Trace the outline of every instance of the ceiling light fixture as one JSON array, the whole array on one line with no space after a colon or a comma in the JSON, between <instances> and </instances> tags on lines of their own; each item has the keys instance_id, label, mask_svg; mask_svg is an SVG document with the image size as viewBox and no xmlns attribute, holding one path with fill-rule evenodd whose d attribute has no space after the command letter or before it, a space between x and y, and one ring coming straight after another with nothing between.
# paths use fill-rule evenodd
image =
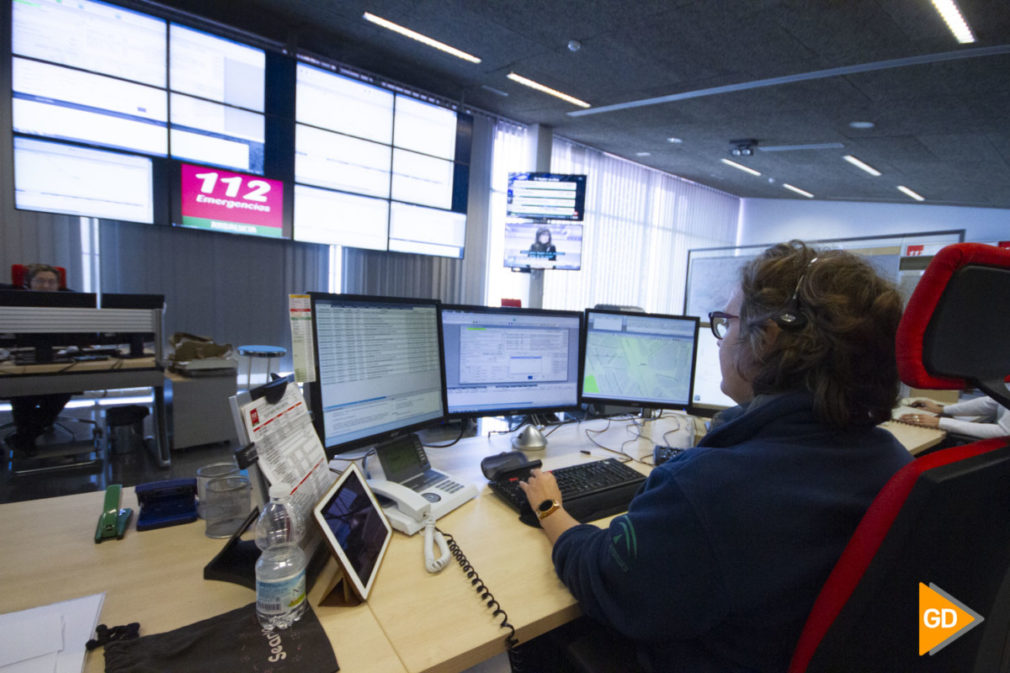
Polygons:
<instances>
[{"instance_id":1,"label":"ceiling light fixture","mask_svg":"<svg viewBox=\"0 0 1010 673\"><path fill-rule=\"evenodd\" d=\"M873 176L877 177L881 175L881 172L869 165L852 155L844 155L843 159L848 162Z\"/></svg>"},{"instance_id":2,"label":"ceiling light fixture","mask_svg":"<svg viewBox=\"0 0 1010 673\"><path fill-rule=\"evenodd\" d=\"M970 27L965 20L955 0L932 0L932 4L946 24L959 43L963 44L975 42L975 38Z\"/></svg>"},{"instance_id":3,"label":"ceiling light fixture","mask_svg":"<svg viewBox=\"0 0 1010 673\"><path fill-rule=\"evenodd\" d=\"M875 123L871 121L857 121L849 122L849 126L854 129L865 130L871 129L875 127Z\"/></svg>"},{"instance_id":4,"label":"ceiling light fixture","mask_svg":"<svg viewBox=\"0 0 1010 673\"><path fill-rule=\"evenodd\" d=\"M898 185L897 189L906 195L915 200L920 202L925 200L925 198L909 188L902 185Z\"/></svg>"},{"instance_id":5,"label":"ceiling light fixture","mask_svg":"<svg viewBox=\"0 0 1010 673\"><path fill-rule=\"evenodd\" d=\"M677 137L667 137L667 142L674 144L680 144L684 141L681 138Z\"/></svg>"},{"instance_id":6,"label":"ceiling light fixture","mask_svg":"<svg viewBox=\"0 0 1010 673\"><path fill-rule=\"evenodd\" d=\"M734 156L751 156L754 154L754 150L758 143L757 139L737 139L729 141L731 146L730 154Z\"/></svg>"},{"instance_id":7,"label":"ceiling light fixture","mask_svg":"<svg viewBox=\"0 0 1010 673\"><path fill-rule=\"evenodd\" d=\"M366 11L363 15L364 19L374 24L449 54L466 61L477 64L481 63L481 59L468 53L388 20L377 16Z\"/></svg>"},{"instance_id":8,"label":"ceiling light fixture","mask_svg":"<svg viewBox=\"0 0 1010 673\"><path fill-rule=\"evenodd\" d=\"M509 79L526 86L561 99L583 108L589 108L590 104L584 101L517 74L511 71L507 76Z\"/></svg>"},{"instance_id":9,"label":"ceiling light fixture","mask_svg":"<svg viewBox=\"0 0 1010 673\"><path fill-rule=\"evenodd\" d=\"M760 176L761 173L753 169L735 162L728 159L724 158L720 161L725 164L755 176Z\"/></svg>"},{"instance_id":10,"label":"ceiling light fixture","mask_svg":"<svg viewBox=\"0 0 1010 673\"><path fill-rule=\"evenodd\" d=\"M797 187L791 185L787 183L783 183L783 187L789 190L808 198L814 198L813 194L806 191Z\"/></svg>"},{"instance_id":11,"label":"ceiling light fixture","mask_svg":"<svg viewBox=\"0 0 1010 673\"><path fill-rule=\"evenodd\" d=\"M639 151L641 152L636 152L635 155L639 157L644 157L651 156L651 152L645 151Z\"/></svg>"}]
</instances>

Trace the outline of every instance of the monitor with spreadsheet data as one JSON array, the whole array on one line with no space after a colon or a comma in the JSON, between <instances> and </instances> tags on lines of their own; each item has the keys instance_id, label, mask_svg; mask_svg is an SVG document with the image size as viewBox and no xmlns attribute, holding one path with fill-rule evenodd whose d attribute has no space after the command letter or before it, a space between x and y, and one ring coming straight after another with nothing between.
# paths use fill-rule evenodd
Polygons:
<instances>
[{"instance_id":1,"label":"monitor with spreadsheet data","mask_svg":"<svg viewBox=\"0 0 1010 673\"><path fill-rule=\"evenodd\" d=\"M310 293L316 380L309 385L313 422L324 446L330 455L405 434L443 420L445 415L444 387L442 381L441 340L437 300L430 300Z\"/></svg>"},{"instance_id":2,"label":"monitor with spreadsheet data","mask_svg":"<svg viewBox=\"0 0 1010 673\"><path fill-rule=\"evenodd\" d=\"M692 317L587 309L585 319L581 400L585 402L605 403L652 408L686 408L691 402L695 355L698 333L698 318Z\"/></svg>"},{"instance_id":3,"label":"monitor with spreadsheet data","mask_svg":"<svg viewBox=\"0 0 1010 673\"><path fill-rule=\"evenodd\" d=\"M487 416L521 414L571 409L578 406L578 377L581 313L577 312L503 307L456 306L442 305L441 310L444 341L444 362L449 416Z\"/></svg>"}]
</instances>

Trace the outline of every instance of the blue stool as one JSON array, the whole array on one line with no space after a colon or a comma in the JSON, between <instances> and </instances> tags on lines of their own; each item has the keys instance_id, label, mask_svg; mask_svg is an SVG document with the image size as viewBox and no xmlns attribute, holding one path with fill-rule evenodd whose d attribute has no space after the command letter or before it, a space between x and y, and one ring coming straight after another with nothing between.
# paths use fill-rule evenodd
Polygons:
<instances>
[{"instance_id":1,"label":"blue stool","mask_svg":"<svg viewBox=\"0 0 1010 673\"><path fill-rule=\"evenodd\" d=\"M287 352L285 348L275 346L263 345L242 345L237 348L237 352L241 355L249 358L249 363L247 371L247 382L246 387L250 390L251 380L251 374L253 358L267 358L267 363L266 376L267 382L269 382L270 372L270 363L271 359L285 356Z\"/></svg>"}]
</instances>

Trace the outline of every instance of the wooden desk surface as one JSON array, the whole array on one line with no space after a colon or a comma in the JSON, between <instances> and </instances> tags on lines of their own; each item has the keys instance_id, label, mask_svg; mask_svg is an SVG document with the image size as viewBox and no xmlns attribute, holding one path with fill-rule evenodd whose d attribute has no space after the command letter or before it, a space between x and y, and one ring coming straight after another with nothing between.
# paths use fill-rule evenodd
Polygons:
<instances>
[{"instance_id":1,"label":"wooden desk surface","mask_svg":"<svg viewBox=\"0 0 1010 673\"><path fill-rule=\"evenodd\" d=\"M14 611L102 592L106 594L99 621L111 626L139 621L142 635L165 632L255 601L254 591L235 584L202 579L203 566L219 551L224 541L205 538L203 521L144 532L135 531L137 505L132 488L124 489L123 506L134 508L134 517L124 539L94 544L93 536L104 493L93 493L0 505L0 538L4 544L3 561L0 565L0 585L3 589L3 612ZM367 606L316 608L329 567L317 582L309 599L331 641L342 671L404 671L402 664ZM104 672L104 657L100 649L86 654L85 671L92 673Z\"/></svg>"},{"instance_id":2,"label":"wooden desk surface","mask_svg":"<svg viewBox=\"0 0 1010 673\"><path fill-rule=\"evenodd\" d=\"M891 432L898 440L912 455L916 455L939 444L946 436L946 432L943 430L912 425L892 420L884 422L879 426Z\"/></svg>"},{"instance_id":3,"label":"wooden desk surface","mask_svg":"<svg viewBox=\"0 0 1010 673\"><path fill-rule=\"evenodd\" d=\"M483 457L512 449L508 435L470 437L447 449L427 449L431 465L479 488L479 497L439 520L439 527L453 537L517 629L521 643L581 615L575 599L556 576L550 556L551 545L541 531L518 522L518 515L489 490L478 465ZM428 574L423 566L423 534L408 537L396 532L367 603L409 672L458 672L503 651L507 630L499 627L500 618L494 618L454 560L439 575ZM584 434L585 429L603 430L609 426L605 419L561 427L548 437L547 451L529 452L529 457L542 459L545 469L605 458L614 455L594 445ZM677 427L677 418L664 418L646 425L643 439L635 439L626 421L614 421L595 441L615 450L630 439L624 450L633 455L651 457L653 444L662 440L662 431ZM650 468L644 464L630 463L645 474Z\"/></svg>"}]
</instances>

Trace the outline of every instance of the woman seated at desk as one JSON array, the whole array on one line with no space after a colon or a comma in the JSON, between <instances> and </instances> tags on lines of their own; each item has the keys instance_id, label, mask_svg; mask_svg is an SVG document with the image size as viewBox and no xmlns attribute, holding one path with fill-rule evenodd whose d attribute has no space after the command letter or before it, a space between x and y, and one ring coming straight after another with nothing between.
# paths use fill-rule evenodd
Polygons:
<instances>
[{"instance_id":1,"label":"woman seated at desk","mask_svg":"<svg viewBox=\"0 0 1010 673\"><path fill-rule=\"evenodd\" d=\"M655 468L625 515L616 517L607 529L580 524L566 513L554 476L536 470L523 488L550 541L555 569L588 616L631 640L634 658L648 671L686 670L693 673L786 670L805 620L825 580L878 491L911 457L889 432L874 426L890 417L898 392L894 339L903 307L899 294L866 261L840 250L816 251L796 241L772 247L743 269L741 282L724 311L711 313L711 324L720 347L721 389L740 405L726 411L698 446ZM582 628L600 630L584 622Z\"/></svg>"},{"instance_id":2,"label":"woman seated at desk","mask_svg":"<svg viewBox=\"0 0 1010 673\"><path fill-rule=\"evenodd\" d=\"M898 419L903 422L930 428L936 428L969 438L983 439L1010 435L1010 411L988 396L983 396L978 398L952 404L945 405L929 400L915 400L909 406L920 408L929 413L919 414L904 414ZM978 416L978 421L956 419L952 416Z\"/></svg>"}]
</instances>

